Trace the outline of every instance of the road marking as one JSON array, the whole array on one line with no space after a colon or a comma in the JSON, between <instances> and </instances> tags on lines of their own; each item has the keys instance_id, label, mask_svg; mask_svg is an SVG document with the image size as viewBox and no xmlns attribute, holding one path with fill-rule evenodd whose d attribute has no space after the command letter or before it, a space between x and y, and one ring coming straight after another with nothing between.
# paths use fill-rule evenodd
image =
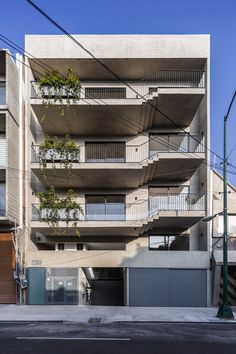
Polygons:
<instances>
[{"instance_id":1,"label":"road marking","mask_svg":"<svg viewBox=\"0 0 236 354\"><path fill-rule=\"evenodd\" d=\"M119 338L113 337L115 338L109 337L70 337L16 337L17 340L75 340L94 341L129 341L132 339L130 338Z\"/></svg>"}]
</instances>

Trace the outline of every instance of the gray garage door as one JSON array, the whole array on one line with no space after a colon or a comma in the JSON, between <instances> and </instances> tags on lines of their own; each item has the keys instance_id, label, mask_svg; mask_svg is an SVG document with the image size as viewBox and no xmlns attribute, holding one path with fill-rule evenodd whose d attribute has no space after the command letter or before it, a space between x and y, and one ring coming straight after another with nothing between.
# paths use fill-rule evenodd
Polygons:
<instances>
[{"instance_id":1,"label":"gray garage door","mask_svg":"<svg viewBox=\"0 0 236 354\"><path fill-rule=\"evenodd\" d=\"M194 307L203 307L207 306L207 271L204 269L200 270L184 269L166 269L144 268L129 268L129 302L130 306L153 306Z\"/></svg>"}]
</instances>

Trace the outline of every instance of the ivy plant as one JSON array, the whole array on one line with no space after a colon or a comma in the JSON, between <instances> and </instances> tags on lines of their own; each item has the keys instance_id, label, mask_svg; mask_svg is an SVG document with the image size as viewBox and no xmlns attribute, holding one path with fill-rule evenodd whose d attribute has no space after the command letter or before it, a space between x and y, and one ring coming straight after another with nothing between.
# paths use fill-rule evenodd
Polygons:
<instances>
[{"instance_id":1,"label":"ivy plant","mask_svg":"<svg viewBox=\"0 0 236 354\"><path fill-rule=\"evenodd\" d=\"M42 192L38 194L39 200L39 208L41 215L41 219L45 222L55 231L59 228L59 221L65 221L68 229L69 226L74 228L77 235L79 236L79 228L77 227L77 223L81 216L83 216L83 210L80 205L77 201L77 196L72 189L69 189L64 197L59 197L56 193L54 186L51 186L47 192Z\"/></svg>"},{"instance_id":2,"label":"ivy plant","mask_svg":"<svg viewBox=\"0 0 236 354\"><path fill-rule=\"evenodd\" d=\"M43 169L47 167L47 163L49 162L53 164L53 168L56 168L56 163L60 163L60 165L66 169L71 169L74 162L79 160L80 153L80 149L79 145L72 140L68 134L63 138L59 138L54 136L52 137L46 135L44 141L39 145L38 158L40 165Z\"/></svg>"},{"instance_id":3,"label":"ivy plant","mask_svg":"<svg viewBox=\"0 0 236 354\"><path fill-rule=\"evenodd\" d=\"M64 100L66 101L66 105L69 110L70 103L77 102L80 98L80 80L77 74L75 73L69 68L66 76L61 75L58 70L46 71L45 74L39 77L39 92L40 96L43 100L43 103L45 108L44 112L43 117L44 118L46 114L46 110L51 103L59 103L60 113L61 111L61 116L64 116L65 110Z\"/></svg>"}]
</instances>

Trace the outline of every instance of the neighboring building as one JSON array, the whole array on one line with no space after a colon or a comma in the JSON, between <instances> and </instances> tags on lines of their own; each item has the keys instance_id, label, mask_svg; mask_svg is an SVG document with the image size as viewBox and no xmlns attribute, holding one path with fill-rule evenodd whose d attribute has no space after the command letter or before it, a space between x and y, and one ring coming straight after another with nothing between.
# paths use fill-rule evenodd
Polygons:
<instances>
[{"instance_id":1,"label":"neighboring building","mask_svg":"<svg viewBox=\"0 0 236 354\"><path fill-rule=\"evenodd\" d=\"M26 170L32 171L32 179L26 179L26 262L28 277L27 304L78 304L148 306L206 306L210 304L211 292L209 224L200 222L202 218L210 213L209 190L209 128L209 96L210 40L208 35L86 35L74 36L91 52L128 84L121 82L68 38L64 36L26 35L26 51L41 62L31 59L27 62L31 69L26 69L26 95L28 103L26 110ZM61 232L54 233L42 219L42 213L39 209L37 193L46 189L52 184L63 196L69 187L77 191L84 214L78 223L81 236L76 236L72 226L68 232L62 215ZM59 103L51 104L46 109L37 84L40 72L43 76L46 70L54 69L65 75L69 67L80 76L82 88L80 101L71 104L62 118L59 112ZM38 146L46 135L63 137L68 133L80 146L80 160L73 164L72 174L60 167L55 168L49 163L43 173L37 158Z\"/></svg>"},{"instance_id":2,"label":"neighboring building","mask_svg":"<svg viewBox=\"0 0 236 354\"><path fill-rule=\"evenodd\" d=\"M220 213L212 220L212 240L213 262L213 305L217 306L219 303L219 299L222 298L222 288L223 280L222 276L223 254L223 221L223 200L224 196L223 191L223 177L215 171L211 171L212 179L212 214ZM231 305L236 305L236 187L229 183L228 184L227 192L228 208L228 233L229 237L228 246L228 260L229 288L228 286L229 294L229 301Z\"/></svg>"},{"instance_id":3,"label":"neighboring building","mask_svg":"<svg viewBox=\"0 0 236 354\"><path fill-rule=\"evenodd\" d=\"M16 303L18 300L16 284L16 274L18 273L19 265L17 261L19 253L19 226L21 222L20 215L20 207L23 181L20 169L21 154L20 143L20 121L22 116L19 110L23 108L20 104L20 70L15 63L8 50L1 50L0 55L0 303Z\"/></svg>"}]
</instances>

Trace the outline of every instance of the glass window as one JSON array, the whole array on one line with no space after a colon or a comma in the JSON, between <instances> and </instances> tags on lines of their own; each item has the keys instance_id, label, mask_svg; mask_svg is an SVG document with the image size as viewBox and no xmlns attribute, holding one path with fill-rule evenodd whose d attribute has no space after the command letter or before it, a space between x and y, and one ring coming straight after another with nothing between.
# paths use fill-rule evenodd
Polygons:
<instances>
[{"instance_id":1,"label":"glass window","mask_svg":"<svg viewBox=\"0 0 236 354\"><path fill-rule=\"evenodd\" d=\"M86 219L89 220L125 220L125 197L122 195L94 195L92 196L86 196Z\"/></svg>"},{"instance_id":2,"label":"glass window","mask_svg":"<svg viewBox=\"0 0 236 354\"><path fill-rule=\"evenodd\" d=\"M4 82L0 82L0 105L5 105L6 103L6 83Z\"/></svg>"},{"instance_id":3,"label":"glass window","mask_svg":"<svg viewBox=\"0 0 236 354\"><path fill-rule=\"evenodd\" d=\"M184 235L150 235L149 238L149 249L152 250L156 250L160 251L165 250L172 251L170 250L184 251L189 250L189 236Z\"/></svg>"},{"instance_id":4,"label":"glass window","mask_svg":"<svg viewBox=\"0 0 236 354\"><path fill-rule=\"evenodd\" d=\"M6 191L5 172L6 174L5 170L0 170L0 216L5 216L6 210Z\"/></svg>"},{"instance_id":5,"label":"glass window","mask_svg":"<svg viewBox=\"0 0 236 354\"><path fill-rule=\"evenodd\" d=\"M236 215L228 215L228 231L229 235L234 236L236 235ZM222 235L224 231L224 219L223 215L219 215L218 218L218 235Z\"/></svg>"}]
</instances>

